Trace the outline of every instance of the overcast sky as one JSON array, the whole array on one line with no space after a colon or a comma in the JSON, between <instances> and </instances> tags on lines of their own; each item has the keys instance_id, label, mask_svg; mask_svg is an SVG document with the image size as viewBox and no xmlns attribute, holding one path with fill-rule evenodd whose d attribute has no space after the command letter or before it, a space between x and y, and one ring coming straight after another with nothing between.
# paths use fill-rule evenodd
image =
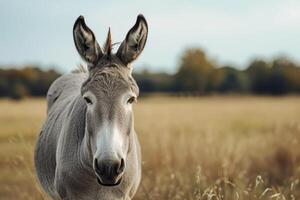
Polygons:
<instances>
[{"instance_id":1,"label":"overcast sky","mask_svg":"<svg viewBox=\"0 0 300 200\"><path fill-rule=\"evenodd\" d=\"M138 14L142 12L148 21L149 29L148 41L142 56L134 63L137 70L147 67L151 70L172 72L176 70L179 58L184 49L188 47L202 47L212 59L216 59L219 64L231 64L237 67L242 67L255 57L272 58L279 55L286 55L295 60L300 62L300 0L244 0L240 1L234 0L190 0L182 1L158 0L144 1L140 0L122 1L108 0L104 1L52 0L0 0L0 65L17 65L27 63L34 63L46 66L55 65L60 70L66 72L72 70L77 65L82 62L75 49L72 36L72 30L73 24L79 15L84 15L87 24L94 32L99 43L103 44L109 26L112 30L113 42L119 42L123 40L127 32L134 23Z\"/></svg>"}]
</instances>

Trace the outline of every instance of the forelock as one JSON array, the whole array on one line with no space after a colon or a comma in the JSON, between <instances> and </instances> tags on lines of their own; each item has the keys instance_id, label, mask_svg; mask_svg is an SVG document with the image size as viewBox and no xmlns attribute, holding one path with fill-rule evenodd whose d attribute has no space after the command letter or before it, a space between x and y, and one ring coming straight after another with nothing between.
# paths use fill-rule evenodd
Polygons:
<instances>
[{"instance_id":1,"label":"forelock","mask_svg":"<svg viewBox=\"0 0 300 200\"><path fill-rule=\"evenodd\" d=\"M117 92L120 91L124 90L129 89L134 93L137 95L139 94L139 90L137 85L135 81L131 75L126 68L119 67L116 65L111 65L110 67L106 67L98 70L92 74L90 74L89 78L83 83L82 88L82 93L83 93L90 89L98 93L104 93L107 95L116 95Z\"/></svg>"}]
</instances>

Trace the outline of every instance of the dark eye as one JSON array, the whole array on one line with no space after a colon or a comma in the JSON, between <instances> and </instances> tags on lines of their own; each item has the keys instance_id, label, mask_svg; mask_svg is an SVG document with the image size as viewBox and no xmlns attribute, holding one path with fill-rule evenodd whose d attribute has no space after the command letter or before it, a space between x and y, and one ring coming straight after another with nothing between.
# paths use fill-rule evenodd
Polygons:
<instances>
[{"instance_id":1,"label":"dark eye","mask_svg":"<svg viewBox=\"0 0 300 200\"><path fill-rule=\"evenodd\" d=\"M135 103L136 98L132 96L133 97L130 97L127 101L127 103L132 104L134 101Z\"/></svg>"},{"instance_id":2,"label":"dark eye","mask_svg":"<svg viewBox=\"0 0 300 200\"><path fill-rule=\"evenodd\" d=\"M84 99L86 102L86 103L91 105L92 103L91 99L88 97L84 97Z\"/></svg>"}]
</instances>

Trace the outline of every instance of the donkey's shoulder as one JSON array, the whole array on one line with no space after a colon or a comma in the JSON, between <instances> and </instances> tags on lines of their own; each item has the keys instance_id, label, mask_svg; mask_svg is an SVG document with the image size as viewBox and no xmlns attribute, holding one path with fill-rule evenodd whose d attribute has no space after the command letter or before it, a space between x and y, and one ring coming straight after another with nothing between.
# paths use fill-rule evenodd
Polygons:
<instances>
[{"instance_id":1,"label":"donkey's shoulder","mask_svg":"<svg viewBox=\"0 0 300 200\"><path fill-rule=\"evenodd\" d=\"M49 111L53 104L57 101L61 99L64 99L69 98L80 93L80 88L83 81L87 78L87 74L85 73L73 73L69 74L65 74L56 79L51 85L47 93L47 110Z\"/></svg>"}]
</instances>

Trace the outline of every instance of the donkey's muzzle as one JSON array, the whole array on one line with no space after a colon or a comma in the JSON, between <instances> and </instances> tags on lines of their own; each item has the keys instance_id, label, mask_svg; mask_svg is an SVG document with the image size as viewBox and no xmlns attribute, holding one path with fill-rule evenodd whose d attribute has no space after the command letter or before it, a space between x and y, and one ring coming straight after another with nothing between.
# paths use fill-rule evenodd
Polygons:
<instances>
[{"instance_id":1,"label":"donkey's muzzle","mask_svg":"<svg viewBox=\"0 0 300 200\"><path fill-rule=\"evenodd\" d=\"M100 185L107 186L115 186L120 184L121 183L122 175L124 171L125 167L125 164L124 159L118 160L101 160L95 159L94 162L95 174L96 172L98 182Z\"/></svg>"}]
</instances>

